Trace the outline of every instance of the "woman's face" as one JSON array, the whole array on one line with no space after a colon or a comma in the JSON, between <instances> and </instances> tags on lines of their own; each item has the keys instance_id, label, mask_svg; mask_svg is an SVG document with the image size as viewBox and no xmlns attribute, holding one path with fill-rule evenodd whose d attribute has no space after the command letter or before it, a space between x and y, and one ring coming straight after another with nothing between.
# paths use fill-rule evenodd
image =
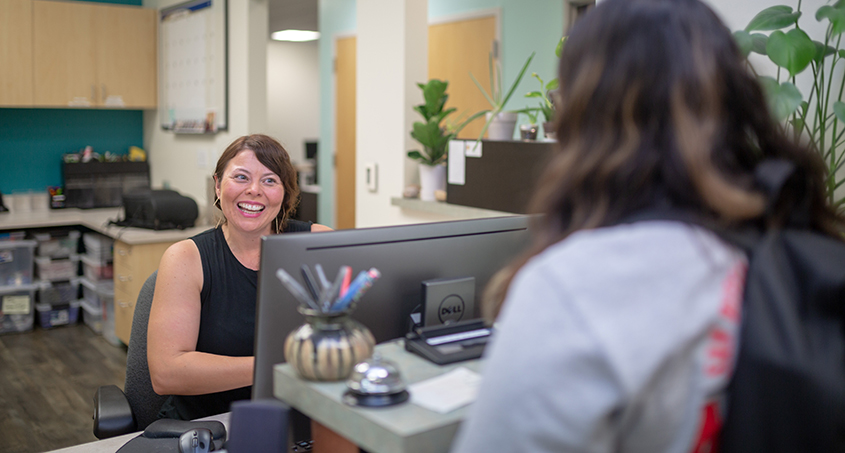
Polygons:
<instances>
[{"instance_id":1,"label":"woman's face","mask_svg":"<svg viewBox=\"0 0 845 453\"><path fill-rule=\"evenodd\" d=\"M280 177L262 164L252 150L246 149L241 151L232 159L228 163L221 177L216 179L215 190L220 202L220 206L229 226L242 232L266 234L270 234L273 223L281 208L285 193Z\"/></svg>"}]
</instances>

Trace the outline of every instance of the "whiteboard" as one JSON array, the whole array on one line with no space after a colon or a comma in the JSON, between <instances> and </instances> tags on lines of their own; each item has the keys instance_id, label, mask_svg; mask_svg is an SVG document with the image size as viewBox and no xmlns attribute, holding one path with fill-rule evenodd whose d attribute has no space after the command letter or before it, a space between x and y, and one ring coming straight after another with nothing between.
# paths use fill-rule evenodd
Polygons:
<instances>
[{"instance_id":1,"label":"whiteboard","mask_svg":"<svg viewBox=\"0 0 845 453\"><path fill-rule=\"evenodd\" d=\"M163 129L181 133L213 133L227 128L227 90L226 5L225 0L193 0L160 10L159 44L160 94L159 111Z\"/></svg>"}]
</instances>

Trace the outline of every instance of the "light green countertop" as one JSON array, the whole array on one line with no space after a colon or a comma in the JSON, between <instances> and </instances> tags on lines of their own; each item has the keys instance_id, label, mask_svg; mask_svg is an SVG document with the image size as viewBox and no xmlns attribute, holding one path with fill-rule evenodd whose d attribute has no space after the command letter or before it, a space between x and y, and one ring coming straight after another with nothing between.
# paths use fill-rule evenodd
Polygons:
<instances>
[{"instance_id":1,"label":"light green countertop","mask_svg":"<svg viewBox=\"0 0 845 453\"><path fill-rule=\"evenodd\" d=\"M383 408L365 408L348 406L341 401L346 388L345 382L313 382L300 379L288 363L274 366L274 395L278 398L367 451L374 453L430 453L447 452L462 420L466 416L469 405L445 414L436 413L410 402ZM404 350L404 338L377 345L376 350L384 358L393 361L398 367L407 386L442 374L459 367L464 367L476 372L480 372L481 360L473 360L440 366Z\"/></svg>"}]
</instances>

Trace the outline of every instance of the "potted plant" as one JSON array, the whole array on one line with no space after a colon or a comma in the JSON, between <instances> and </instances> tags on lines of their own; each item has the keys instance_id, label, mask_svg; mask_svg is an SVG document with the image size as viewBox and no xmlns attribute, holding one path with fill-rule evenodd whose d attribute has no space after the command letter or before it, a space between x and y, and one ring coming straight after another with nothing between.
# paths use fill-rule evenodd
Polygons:
<instances>
[{"instance_id":1,"label":"potted plant","mask_svg":"<svg viewBox=\"0 0 845 453\"><path fill-rule=\"evenodd\" d=\"M559 83L557 77L551 79L548 83L544 83L543 79L536 73L532 73L533 77L538 80L540 86L539 90L529 92L524 96L527 98L536 98L540 100L539 106L533 109L536 112L542 113L544 119L543 126L545 138L554 138L553 124L555 108L551 93L558 89ZM559 60L567 37L562 37L559 41L555 50L555 55Z\"/></svg>"},{"instance_id":2,"label":"potted plant","mask_svg":"<svg viewBox=\"0 0 845 453\"><path fill-rule=\"evenodd\" d=\"M796 12L790 6L775 6L765 9L755 16L744 30L736 31L734 37L740 49L746 56L753 52L766 56L777 66L777 77L760 76L759 80L767 96L770 111L786 133L790 134L794 140L806 142L821 155L827 165L828 173L826 183L829 203L839 210L845 209L845 197L842 193L845 176L842 171L845 160L845 104L841 101L845 84L839 63L845 60L845 49L840 49L842 34L845 29L845 2L839 1L832 5L821 6L815 13L815 20L826 23L824 35L817 40L812 39L797 23L802 14L799 0ZM796 76L808 69L813 73L809 93L806 97L795 84ZM772 31L768 36L759 31Z\"/></svg>"},{"instance_id":3,"label":"potted plant","mask_svg":"<svg viewBox=\"0 0 845 453\"><path fill-rule=\"evenodd\" d=\"M433 79L424 84L418 83L418 87L423 91L424 103L413 107L425 120L415 122L410 135L422 145L422 150L412 150L407 152L407 156L420 163L420 199L424 201L435 201L434 191L439 190L445 190L445 165L449 141L455 138L460 131L468 124L488 111L483 111L475 113L458 124L447 123L447 117L456 111L456 108L444 109L448 98L447 90L449 82Z\"/></svg>"},{"instance_id":4,"label":"potted plant","mask_svg":"<svg viewBox=\"0 0 845 453\"><path fill-rule=\"evenodd\" d=\"M520 125L520 138L524 141L532 141L536 140L538 131L538 122L539 112L537 108L526 108L517 112L527 115L529 121L528 124L524 124Z\"/></svg>"},{"instance_id":5,"label":"potted plant","mask_svg":"<svg viewBox=\"0 0 845 453\"><path fill-rule=\"evenodd\" d=\"M533 51L526 61L515 80L506 93L502 88L502 76L501 65L498 60L494 63L492 53L488 56L489 67L490 91L485 90L471 72L470 77L491 105L491 110L487 114L487 120L478 138L479 141L489 129L489 140L511 140L518 116L516 112L505 112L504 107L516 89L535 54Z\"/></svg>"}]
</instances>

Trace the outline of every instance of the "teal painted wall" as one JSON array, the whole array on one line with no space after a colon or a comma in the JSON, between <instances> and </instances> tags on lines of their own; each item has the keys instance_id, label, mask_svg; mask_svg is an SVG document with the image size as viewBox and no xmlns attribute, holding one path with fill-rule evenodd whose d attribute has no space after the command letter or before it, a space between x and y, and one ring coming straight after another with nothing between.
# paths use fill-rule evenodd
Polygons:
<instances>
[{"instance_id":1,"label":"teal painted wall","mask_svg":"<svg viewBox=\"0 0 845 453\"><path fill-rule=\"evenodd\" d=\"M506 85L511 83L532 51L537 53L522 81L507 105L508 109L519 109L537 102L523 98L524 93L538 89L539 83L529 75L536 71L546 82L556 75L557 60L554 51L558 41L563 34L564 4L563 0L428 0L430 21L449 16L499 7L501 15L501 55L503 76ZM319 0L320 51L320 135L319 178L321 185L318 218L321 224L334 225L334 165L333 161L334 143L334 75L333 71L334 41L338 35L353 35L356 30L356 0ZM480 80L488 78L484 73Z\"/></svg>"},{"instance_id":2,"label":"teal painted wall","mask_svg":"<svg viewBox=\"0 0 845 453\"><path fill-rule=\"evenodd\" d=\"M61 184L61 157L63 153L74 152L89 144L98 152L110 151L117 154L126 154L130 146L143 146L143 117L140 111L62 109L14 109L0 108L0 192L5 193L24 191L45 191L47 186ZM91 0L97 2L141 6L143 0Z\"/></svg>"},{"instance_id":3,"label":"teal painted wall","mask_svg":"<svg viewBox=\"0 0 845 453\"><path fill-rule=\"evenodd\" d=\"M103 154L107 151L117 154L127 154L129 146L143 147L143 111L52 109L2 109L0 111L0 193L10 193L24 191L45 191L47 187L62 184L61 159L63 154L77 152L89 144L98 153Z\"/></svg>"}]
</instances>

